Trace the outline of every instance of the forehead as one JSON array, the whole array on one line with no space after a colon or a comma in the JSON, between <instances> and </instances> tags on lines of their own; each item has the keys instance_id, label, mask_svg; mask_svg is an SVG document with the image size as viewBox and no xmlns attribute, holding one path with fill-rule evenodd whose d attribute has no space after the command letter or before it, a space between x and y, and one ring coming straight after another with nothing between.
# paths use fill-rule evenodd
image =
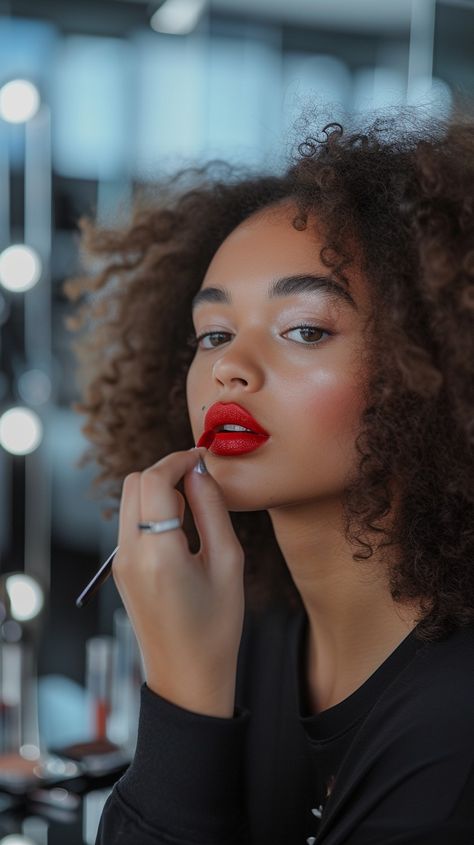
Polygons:
<instances>
[{"instance_id":1,"label":"forehead","mask_svg":"<svg viewBox=\"0 0 474 845\"><path fill-rule=\"evenodd\" d=\"M298 251L307 250L318 252L322 242L322 236L318 234L317 222L313 215L311 222L313 228L295 229L292 224L294 219L300 216L297 207L292 201L285 200L259 210L253 213L234 228L219 247L215 257L222 253L237 252L241 249L251 249L254 244L272 253L283 239L287 247L291 242Z\"/></svg>"},{"instance_id":2,"label":"forehead","mask_svg":"<svg viewBox=\"0 0 474 845\"><path fill-rule=\"evenodd\" d=\"M301 270L318 262L319 249L314 237L307 230L299 231L292 226L292 220L296 214L296 208L288 203L280 204L257 211L240 223L223 241L214 255L207 269L203 284L212 283L230 283L233 279L252 278L254 281Z\"/></svg>"},{"instance_id":3,"label":"forehead","mask_svg":"<svg viewBox=\"0 0 474 845\"><path fill-rule=\"evenodd\" d=\"M314 213L309 214L304 228L294 228L293 221L301 216L296 203L288 198L252 214L238 225L224 240L212 258L203 280L202 287L215 286L228 286L245 282L266 285L271 281L286 275L309 273L318 273L330 276L332 271L321 261L320 252L326 243L323 225ZM355 263L345 268L346 284L354 299L358 299L362 308L368 303L369 297L368 285Z\"/></svg>"}]
</instances>

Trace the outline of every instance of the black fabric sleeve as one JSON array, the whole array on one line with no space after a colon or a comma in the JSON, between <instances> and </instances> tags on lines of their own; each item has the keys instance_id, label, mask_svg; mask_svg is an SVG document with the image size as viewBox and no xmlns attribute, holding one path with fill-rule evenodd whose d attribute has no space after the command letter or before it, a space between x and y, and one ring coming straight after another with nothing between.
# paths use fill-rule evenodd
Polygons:
<instances>
[{"instance_id":1,"label":"black fabric sleeve","mask_svg":"<svg viewBox=\"0 0 474 845\"><path fill-rule=\"evenodd\" d=\"M245 845L249 842L244 803L243 771L245 742L250 713L246 708L235 706L233 718L223 718L198 714L175 705L153 692L144 683L142 689L137 744L133 760L126 772L116 784L104 807L95 845Z\"/></svg>"}]
</instances>

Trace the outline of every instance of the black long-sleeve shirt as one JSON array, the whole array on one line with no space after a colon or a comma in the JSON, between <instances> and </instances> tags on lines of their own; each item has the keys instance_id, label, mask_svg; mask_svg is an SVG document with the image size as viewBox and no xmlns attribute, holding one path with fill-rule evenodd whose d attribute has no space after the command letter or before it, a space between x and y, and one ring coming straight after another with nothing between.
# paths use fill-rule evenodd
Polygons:
<instances>
[{"instance_id":1,"label":"black long-sleeve shirt","mask_svg":"<svg viewBox=\"0 0 474 845\"><path fill-rule=\"evenodd\" d=\"M357 690L339 703L315 715L308 708L304 670L308 619L304 610L272 609L263 615L246 612L238 663L234 718L222 718L193 713L164 699L143 685L137 747L130 768L116 784L102 814L96 845L474 845L474 626L459 628L438 642L421 643L412 631Z\"/></svg>"}]
</instances>

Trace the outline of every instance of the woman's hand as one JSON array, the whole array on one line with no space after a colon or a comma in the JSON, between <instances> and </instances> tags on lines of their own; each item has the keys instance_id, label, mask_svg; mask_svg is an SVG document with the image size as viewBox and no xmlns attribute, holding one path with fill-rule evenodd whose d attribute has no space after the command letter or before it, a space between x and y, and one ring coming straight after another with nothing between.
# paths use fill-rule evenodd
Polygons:
<instances>
[{"instance_id":1,"label":"woman's hand","mask_svg":"<svg viewBox=\"0 0 474 845\"><path fill-rule=\"evenodd\" d=\"M112 569L114 579L138 639L143 658L147 684L152 691L183 708L207 715L229 717L233 715L238 652L242 632L244 612L244 590L243 581L244 553L235 533L218 484L208 473L203 475L193 472L200 455L204 457L207 450L203 447L171 453L142 472L131 473L124 480L120 508L118 551L114 559ZM201 545L197 554L191 554L185 532L180 528L157 534L144 533L138 529L137 522L164 520L184 514L185 500L175 486L183 476L186 498L191 508Z\"/></svg>"}]
</instances>

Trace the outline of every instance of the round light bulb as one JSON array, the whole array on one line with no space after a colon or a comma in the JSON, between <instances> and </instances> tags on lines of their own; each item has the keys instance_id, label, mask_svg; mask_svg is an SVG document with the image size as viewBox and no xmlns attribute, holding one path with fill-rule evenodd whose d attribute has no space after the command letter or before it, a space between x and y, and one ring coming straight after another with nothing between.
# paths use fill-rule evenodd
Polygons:
<instances>
[{"instance_id":1,"label":"round light bulb","mask_svg":"<svg viewBox=\"0 0 474 845\"><path fill-rule=\"evenodd\" d=\"M11 575L7 576L5 583L6 591L10 601L10 613L13 618L19 621L26 621L35 618L40 612L44 603L44 598L42 589L36 580L25 574L21 573L16 573Z\"/></svg>"},{"instance_id":2,"label":"round light bulb","mask_svg":"<svg viewBox=\"0 0 474 845\"><path fill-rule=\"evenodd\" d=\"M15 79L5 84L0 90L0 116L6 121L12 123L22 123L31 119L38 111L40 104L40 98L38 90L34 84L27 80L23 79Z\"/></svg>"},{"instance_id":3,"label":"round light bulb","mask_svg":"<svg viewBox=\"0 0 474 845\"><path fill-rule=\"evenodd\" d=\"M0 444L8 453L19 455L24 455L35 451L42 439L43 433L43 427L40 417L33 411L27 408L16 407L8 410L0 417Z\"/></svg>"},{"instance_id":4,"label":"round light bulb","mask_svg":"<svg viewBox=\"0 0 474 845\"><path fill-rule=\"evenodd\" d=\"M42 270L40 257L37 252L28 246L23 244L16 244L6 248L0 255L0 283L7 289L16 292L22 292L30 289L37 283L41 275Z\"/></svg>"},{"instance_id":5,"label":"round light bulb","mask_svg":"<svg viewBox=\"0 0 474 845\"><path fill-rule=\"evenodd\" d=\"M23 744L19 750L20 754L24 759L29 760L37 760L40 758L41 754L39 747L33 744Z\"/></svg>"}]
</instances>

